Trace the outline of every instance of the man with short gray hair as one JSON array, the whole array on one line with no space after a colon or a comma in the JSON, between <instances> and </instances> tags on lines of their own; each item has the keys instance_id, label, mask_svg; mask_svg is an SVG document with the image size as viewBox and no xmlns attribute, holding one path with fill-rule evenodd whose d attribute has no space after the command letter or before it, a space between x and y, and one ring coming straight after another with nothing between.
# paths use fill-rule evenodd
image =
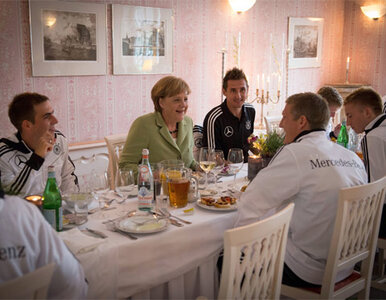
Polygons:
<instances>
[{"instance_id":1,"label":"man with short gray hair","mask_svg":"<svg viewBox=\"0 0 386 300\"><path fill-rule=\"evenodd\" d=\"M363 163L356 154L326 139L325 128L330 116L327 102L319 95L312 93L300 93L289 97L286 102L280 127L284 129L285 135L284 146L279 149L267 167L259 172L243 194L238 205L239 216L237 226L248 224L264 218L292 202L296 204L289 229L282 283L294 286L314 286L321 285L337 210L338 196L340 189L366 183L366 173ZM337 281L344 279L351 274L353 268L349 268L338 273Z\"/></svg>"}]
</instances>

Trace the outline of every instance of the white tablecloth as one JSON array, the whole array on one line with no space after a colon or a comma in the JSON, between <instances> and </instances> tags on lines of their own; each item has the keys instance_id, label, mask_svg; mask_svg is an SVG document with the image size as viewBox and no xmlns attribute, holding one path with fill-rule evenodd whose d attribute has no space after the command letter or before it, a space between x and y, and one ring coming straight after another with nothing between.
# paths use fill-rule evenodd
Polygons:
<instances>
[{"instance_id":1,"label":"white tablecloth","mask_svg":"<svg viewBox=\"0 0 386 300\"><path fill-rule=\"evenodd\" d=\"M192 224L181 227L170 226L163 232L145 235L138 235L138 240L132 240L118 233L109 231L101 221L123 215L126 212L137 207L136 197L123 204L117 205L117 209L106 211L100 211L90 216L86 227L102 231L108 236L105 242L99 245L95 250L77 255L85 271L89 286L88 298L149 298L190 299L202 295L211 299L217 297L218 282L216 265L217 257L223 246L223 234L225 230L232 228L236 220L237 212L219 212L206 210L198 207L193 203L188 204L188 207L195 207L195 213L189 216L183 214L183 209L170 209L171 213L192 222ZM245 176L245 167L237 177ZM228 181L222 185L229 185Z\"/></svg>"}]
</instances>

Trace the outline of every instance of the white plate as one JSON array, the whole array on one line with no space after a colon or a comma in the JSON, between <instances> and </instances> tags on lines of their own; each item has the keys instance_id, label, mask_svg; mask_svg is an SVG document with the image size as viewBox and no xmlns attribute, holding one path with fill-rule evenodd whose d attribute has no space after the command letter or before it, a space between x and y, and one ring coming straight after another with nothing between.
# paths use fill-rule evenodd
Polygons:
<instances>
[{"instance_id":1,"label":"white plate","mask_svg":"<svg viewBox=\"0 0 386 300\"><path fill-rule=\"evenodd\" d=\"M196 202L199 207L209 210L216 211L233 211L237 210L237 204L234 204L232 205L228 208L220 208L213 206L209 206L202 203L201 204L201 200L197 200L197 202Z\"/></svg>"},{"instance_id":2,"label":"white plate","mask_svg":"<svg viewBox=\"0 0 386 300\"><path fill-rule=\"evenodd\" d=\"M218 193L216 192L218 191L212 190L201 190L200 193L200 195L205 197L208 196L212 196Z\"/></svg>"},{"instance_id":3,"label":"white plate","mask_svg":"<svg viewBox=\"0 0 386 300\"><path fill-rule=\"evenodd\" d=\"M166 229L168 225L168 221L165 219L156 219L152 216L134 216L119 221L116 223L116 227L121 230L130 233L137 233L142 234L153 233L162 231Z\"/></svg>"}]
</instances>

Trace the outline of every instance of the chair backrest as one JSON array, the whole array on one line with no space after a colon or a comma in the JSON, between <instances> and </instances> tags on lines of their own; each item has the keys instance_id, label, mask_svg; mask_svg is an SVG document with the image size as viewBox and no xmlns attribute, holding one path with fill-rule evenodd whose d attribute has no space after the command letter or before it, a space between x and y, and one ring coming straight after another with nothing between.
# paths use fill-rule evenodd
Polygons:
<instances>
[{"instance_id":1,"label":"chair backrest","mask_svg":"<svg viewBox=\"0 0 386 300\"><path fill-rule=\"evenodd\" d=\"M342 189L339 194L339 200L333 236L332 237L320 296L327 299L336 298L345 298L350 296L354 292L356 293L364 288L365 299L368 299L371 282L372 271L377 241L386 185L386 176L381 179L372 183ZM361 277L357 280L351 283L341 290L334 292L335 281L337 272L345 269L362 260L361 269ZM351 286L362 286L358 290L345 294L345 291L349 291Z\"/></svg>"},{"instance_id":2,"label":"chair backrest","mask_svg":"<svg viewBox=\"0 0 386 300\"><path fill-rule=\"evenodd\" d=\"M285 246L286 248L288 229L294 207L293 202L275 215L255 223L226 231L224 237L224 258L218 299L278 299L280 294L280 289L284 262Z\"/></svg>"},{"instance_id":3,"label":"chair backrest","mask_svg":"<svg viewBox=\"0 0 386 300\"><path fill-rule=\"evenodd\" d=\"M102 174L108 171L109 163L109 155L105 153L98 153L88 157L83 156L79 158L73 160L75 167L75 173L78 178L79 186L81 187L86 183L81 181L85 178L91 180L91 175L96 174Z\"/></svg>"},{"instance_id":4,"label":"chair backrest","mask_svg":"<svg viewBox=\"0 0 386 300\"><path fill-rule=\"evenodd\" d=\"M109 167L109 171L111 182L110 181L111 188L114 188L115 178L116 174L117 174L119 159L121 153L127 137L127 134L117 134L115 135L105 136L104 138L106 143L109 155L110 164Z\"/></svg>"},{"instance_id":5,"label":"chair backrest","mask_svg":"<svg viewBox=\"0 0 386 300\"><path fill-rule=\"evenodd\" d=\"M47 293L55 267L55 263L52 263L37 269L34 271L12 280L6 282L0 285L0 299L46 299Z\"/></svg>"},{"instance_id":6,"label":"chair backrest","mask_svg":"<svg viewBox=\"0 0 386 300\"><path fill-rule=\"evenodd\" d=\"M202 146L203 131L203 127L199 125L194 125L193 130L193 136L194 140L193 153L194 159L197 161L199 161L199 155L200 149Z\"/></svg>"},{"instance_id":7,"label":"chair backrest","mask_svg":"<svg viewBox=\"0 0 386 300\"><path fill-rule=\"evenodd\" d=\"M266 127L267 133L268 134L275 130L279 133L283 132L282 131L282 130L279 126L279 124L282 118L281 116L265 116L264 119Z\"/></svg>"}]
</instances>

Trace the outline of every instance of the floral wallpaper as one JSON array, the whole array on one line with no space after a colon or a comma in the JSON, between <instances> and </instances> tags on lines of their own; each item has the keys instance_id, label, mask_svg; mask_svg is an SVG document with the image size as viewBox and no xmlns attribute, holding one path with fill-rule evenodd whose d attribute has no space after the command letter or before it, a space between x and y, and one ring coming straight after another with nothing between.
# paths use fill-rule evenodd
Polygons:
<instances>
[{"instance_id":1,"label":"floral wallpaper","mask_svg":"<svg viewBox=\"0 0 386 300\"><path fill-rule=\"evenodd\" d=\"M184 78L191 87L190 104L188 112L196 124L201 124L207 112L221 102L222 58L221 49L226 51L224 65L226 71L236 65L239 59L239 65L249 77L249 100L254 99L258 76L271 74L278 70L277 62L284 77L280 88L282 96L278 104L270 103L264 106L264 114L279 115L284 105L285 96L304 91L314 91L327 83L342 83L345 79L346 56L350 56L350 82L370 84L382 94L386 94L386 34L385 17L375 21L366 18L360 11L361 0L258 0L252 9L240 15L232 11L227 0L89 0L79 1L105 4L107 13L107 39L108 67L105 76L32 77L29 12L28 2L24 0L1 0L0 5L0 96L0 116L3 120L0 130L0 136L6 136L15 131L7 116L8 104L14 95L26 91L35 91L46 95L51 99L59 122L57 126L68 138L71 143L101 140L106 135L127 132L134 119L143 114L153 111L153 105L150 96L151 87L164 75L112 75L112 25L111 4L122 4L173 9L173 75ZM288 27L288 17L324 17L322 64L321 68L290 69L286 80L285 55ZM257 113L256 126L260 120L260 106L254 102ZM234 52L239 47L239 56Z\"/></svg>"}]
</instances>

